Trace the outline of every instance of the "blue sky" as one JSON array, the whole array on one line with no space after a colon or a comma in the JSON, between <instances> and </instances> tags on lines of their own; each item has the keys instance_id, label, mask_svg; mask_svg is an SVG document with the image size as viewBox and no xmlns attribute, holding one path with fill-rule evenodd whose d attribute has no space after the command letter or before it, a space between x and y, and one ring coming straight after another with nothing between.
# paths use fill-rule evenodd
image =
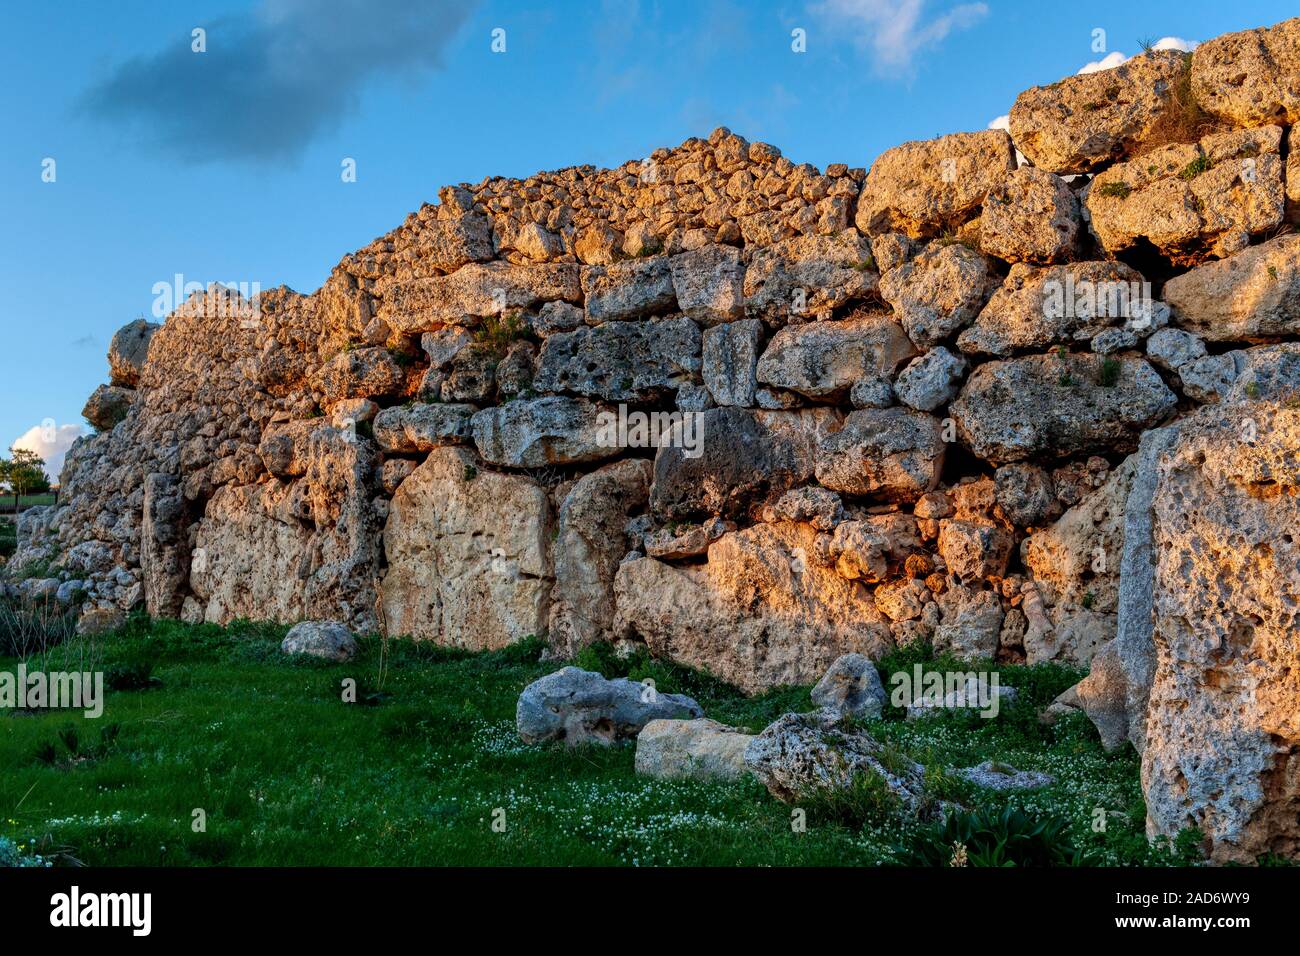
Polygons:
<instances>
[{"instance_id":1,"label":"blue sky","mask_svg":"<svg viewBox=\"0 0 1300 956\"><path fill-rule=\"evenodd\" d=\"M772 142L797 163L868 165L879 152L902 141L985 127L1027 86L1053 81L1113 52L1133 54L1142 38L1178 37L1194 40L1286 19L1294 3L1104 2L885 0L660 0L444 3L437 0L85 0L5 5L0 32L0 292L5 303L0 350L0 444L18 440L55 456L39 426L52 420L61 446L80 428L84 399L107 375L105 348L117 327L152 311L158 281L243 282L313 291L343 255L393 227L444 184L587 163L610 166L725 125L750 139ZM207 30L205 54L191 51L194 28ZM356 183L340 180L343 159L356 160ZM806 31L806 53L791 50L795 29ZM505 53L491 50L495 29L505 30ZM41 181L44 160L55 160L55 181ZM1105 30L1105 51L1094 50L1097 29Z\"/></svg>"}]
</instances>

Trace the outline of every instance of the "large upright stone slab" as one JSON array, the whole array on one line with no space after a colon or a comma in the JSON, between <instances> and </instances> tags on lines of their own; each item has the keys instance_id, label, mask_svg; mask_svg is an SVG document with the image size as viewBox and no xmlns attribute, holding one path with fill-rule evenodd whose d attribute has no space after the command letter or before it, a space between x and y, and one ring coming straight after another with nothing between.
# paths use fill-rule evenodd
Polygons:
<instances>
[{"instance_id":1,"label":"large upright stone slab","mask_svg":"<svg viewBox=\"0 0 1300 956\"><path fill-rule=\"evenodd\" d=\"M432 640L440 644L476 650L499 648L546 629L552 585L551 538L553 519L545 490L527 478L477 469L477 458L469 450L447 447L434 449L423 463L403 481L393 498L382 539L389 566L381 587L383 613L389 634Z\"/></svg>"}]
</instances>

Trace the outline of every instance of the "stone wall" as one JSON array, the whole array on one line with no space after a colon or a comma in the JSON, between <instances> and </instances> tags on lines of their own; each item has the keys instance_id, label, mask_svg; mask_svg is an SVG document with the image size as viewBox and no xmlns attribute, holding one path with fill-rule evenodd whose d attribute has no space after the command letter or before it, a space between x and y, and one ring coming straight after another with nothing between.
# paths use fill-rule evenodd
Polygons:
<instances>
[{"instance_id":1,"label":"stone wall","mask_svg":"<svg viewBox=\"0 0 1300 956\"><path fill-rule=\"evenodd\" d=\"M155 326L134 322L113 339L110 377L85 408L97 430L68 455L59 510L27 514L7 590L30 595L86 590L88 616L136 609L193 620L340 618L351 626L481 649L544 633L562 657L595 640L629 640L753 690L814 681L837 656L924 641L966 657L1088 664L1118 633L1119 716L1143 754L1153 833L1199 824L1222 859L1296 850L1297 665L1294 408L1299 390L1300 239L1290 234L1300 197L1291 126L1300 118L1300 20L1211 40L1189 55L1161 51L1021 94L1009 129L955 134L886 151L866 171L835 164L822 171L724 129L608 171L585 167L444 188L395 230L345 258L312 296L275 288L253 305L215 286ZM684 415L666 447L608 439L607 415ZM1130 457L1154 428L1192 421L1152 452Z\"/></svg>"}]
</instances>

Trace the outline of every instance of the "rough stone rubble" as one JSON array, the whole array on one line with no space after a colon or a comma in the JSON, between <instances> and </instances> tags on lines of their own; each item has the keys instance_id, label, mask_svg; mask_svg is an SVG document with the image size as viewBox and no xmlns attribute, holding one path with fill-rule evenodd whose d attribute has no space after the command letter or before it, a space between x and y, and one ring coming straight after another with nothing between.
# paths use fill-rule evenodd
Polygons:
<instances>
[{"instance_id":1,"label":"rough stone rubble","mask_svg":"<svg viewBox=\"0 0 1300 956\"><path fill-rule=\"evenodd\" d=\"M84 412L97 430L68 454L60 508L26 511L5 590L35 598L84 592L87 628L135 608L196 621L322 619L469 648L492 648L538 633L563 657L597 640L630 641L753 690L815 681L845 653L873 657L916 640L970 658L1099 664L1064 705L1084 707L1109 741L1139 746L1153 835L1199 825L1219 861L1300 854L1300 344L1300 171L1291 127L1300 117L1300 19L1207 41L1192 54L1158 52L1022 93L1007 131L961 133L895 147L865 169L799 164L725 129L608 171L587 166L446 188L393 231L345 258L311 296L277 287L252 304L215 285L158 324L132 323L113 339L109 377ZM601 423L618 410L692 415L700 445L610 442Z\"/></svg>"}]
</instances>

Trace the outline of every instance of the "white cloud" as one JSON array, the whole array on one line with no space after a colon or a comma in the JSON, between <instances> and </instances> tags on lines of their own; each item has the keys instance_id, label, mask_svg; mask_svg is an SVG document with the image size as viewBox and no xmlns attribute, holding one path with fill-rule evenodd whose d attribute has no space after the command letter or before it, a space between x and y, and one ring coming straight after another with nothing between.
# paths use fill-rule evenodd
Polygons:
<instances>
[{"instance_id":1,"label":"white cloud","mask_svg":"<svg viewBox=\"0 0 1300 956\"><path fill-rule=\"evenodd\" d=\"M987 128L990 129L1010 130L1010 121L1009 114L1003 114L990 121Z\"/></svg>"},{"instance_id":2,"label":"white cloud","mask_svg":"<svg viewBox=\"0 0 1300 956\"><path fill-rule=\"evenodd\" d=\"M1113 51L1099 61L1091 61L1076 71L1077 75L1089 74L1114 68L1125 62L1128 58L1123 52Z\"/></svg>"},{"instance_id":3,"label":"white cloud","mask_svg":"<svg viewBox=\"0 0 1300 956\"><path fill-rule=\"evenodd\" d=\"M84 433L84 427L80 424L67 424L58 426L35 425L12 443L11 447L27 449L34 452L44 460L46 473L53 481L57 481L62 470L66 454L74 441Z\"/></svg>"},{"instance_id":4,"label":"white cloud","mask_svg":"<svg viewBox=\"0 0 1300 956\"><path fill-rule=\"evenodd\" d=\"M857 45L869 51L879 71L908 71L918 51L940 44L950 33L970 27L988 14L988 6L982 2L963 3L933 15L927 15L927 0L825 0L810 7L812 12L846 26Z\"/></svg>"}]
</instances>

